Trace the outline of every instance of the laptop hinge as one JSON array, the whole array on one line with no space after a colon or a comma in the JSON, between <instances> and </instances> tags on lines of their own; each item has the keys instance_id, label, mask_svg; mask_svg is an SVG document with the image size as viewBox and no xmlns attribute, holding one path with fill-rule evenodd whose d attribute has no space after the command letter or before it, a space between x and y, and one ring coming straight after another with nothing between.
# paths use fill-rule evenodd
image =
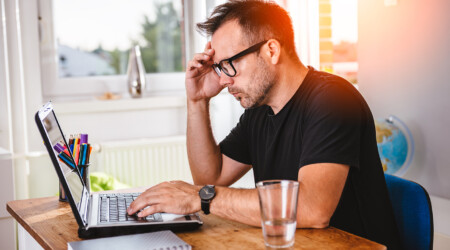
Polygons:
<instances>
[{"instance_id":1,"label":"laptop hinge","mask_svg":"<svg viewBox=\"0 0 450 250\"><path fill-rule=\"evenodd\" d=\"M89 205L90 201L90 195L86 188L83 188L84 193L83 191L80 207L80 212L84 226L87 226L88 224Z\"/></svg>"},{"instance_id":2,"label":"laptop hinge","mask_svg":"<svg viewBox=\"0 0 450 250\"><path fill-rule=\"evenodd\" d=\"M90 212L90 204L91 202L90 195L87 195L88 199L87 197L86 208L85 212L86 211L84 215L84 221L86 222L86 226L88 226L88 215L90 214L89 210Z\"/></svg>"}]
</instances>

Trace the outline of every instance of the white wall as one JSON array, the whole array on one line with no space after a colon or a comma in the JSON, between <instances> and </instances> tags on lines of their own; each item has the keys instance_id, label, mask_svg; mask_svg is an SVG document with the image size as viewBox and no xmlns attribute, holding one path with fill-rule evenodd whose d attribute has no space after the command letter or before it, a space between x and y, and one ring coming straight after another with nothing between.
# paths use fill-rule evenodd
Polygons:
<instances>
[{"instance_id":1,"label":"white wall","mask_svg":"<svg viewBox=\"0 0 450 250\"><path fill-rule=\"evenodd\" d=\"M7 212L6 207L6 203L9 201L14 200L13 177L13 168L11 156L10 152L0 147L0 191L0 203L3 207L0 207L0 249L13 249L15 245L16 238L15 229L15 225L14 220L11 215Z\"/></svg>"},{"instance_id":2,"label":"white wall","mask_svg":"<svg viewBox=\"0 0 450 250\"><path fill-rule=\"evenodd\" d=\"M6 84L0 84L0 113L3 118L0 122L0 146L9 150L12 146L10 134L10 99L9 92L10 94L9 86ZM0 65L5 65L0 68L0 82L5 83L9 81L9 74L7 66L8 55L6 38L4 34L6 34L6 22L3 21L4 11L5 11L4 6L3 0L0 3L0 17L2 17L2 21L0 23Z\"/></svg>"},{"instance_id":3,"label":"white wall","mask_svg":"<svg viewBox=\"0 0 450 250\"><path fill-rule=\"evenodd\" d=\"M444 0L428 1L424 0L406 1L399 0L396 6L384 7L384 1L359 1L359 42L358 55L359 67L358 78L360 89L370 106L375 118L384 118L391 114L396 115L406 123L412 131L416 146L412 167L405 176L422 184L432 194L450 199L450 149L448 145L450 141L450 102L449 98L450 90L449 68L450 48L450 1Z\"/></svg>"},{"instance_id":4,"label":"white wall","mask_svg":"<svg viewBox=\"0 0 450 250\"><path fill-rule=\"evenodd\" d=\"M413 180L424 186L431 195L433 210L435 234L435 249L448 249L450 242L450 167L450 130L450 101L448 97L450 93L449 65L450 51L450 1L444 0L429 1L425 0L398 0L395 6L385 6L383 0L358 1L358 58L359 66L358 79L360 90L367 101L376 119L385 118L391 114L395 115L405 122L413 134L416 148L411 167L403 178Z\"/></svg>"}]
</instances>

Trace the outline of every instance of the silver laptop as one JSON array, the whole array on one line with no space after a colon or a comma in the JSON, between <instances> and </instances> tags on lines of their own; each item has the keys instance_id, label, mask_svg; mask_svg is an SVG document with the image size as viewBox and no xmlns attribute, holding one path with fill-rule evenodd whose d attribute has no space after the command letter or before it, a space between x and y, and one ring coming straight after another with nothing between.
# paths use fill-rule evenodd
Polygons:
<instances>
[{"instance_id":1,"label":"silver laptop","mask_svg":"<svg viewBox=\"0 0 450 250\"><path fill-rule=\"evenodd\" d=\"M145 232L160 230L167 230L178 231L191 230L197 228L203 224L198 214L180 215L164 213L159 213L151 215L145 218L139 218L127 215L126 210L129 205L140 193L97 194L91 194L82 179L78 169L69 166L58 160L58 153L53 146L57 143L63 142L67 148L67 143L57 119L51 103L49 102L36 113L35 118L38 127L53 164L71 207L75 218L79 226L78 232L79 238L89 238Z\"/></svg>"}]
</instances>

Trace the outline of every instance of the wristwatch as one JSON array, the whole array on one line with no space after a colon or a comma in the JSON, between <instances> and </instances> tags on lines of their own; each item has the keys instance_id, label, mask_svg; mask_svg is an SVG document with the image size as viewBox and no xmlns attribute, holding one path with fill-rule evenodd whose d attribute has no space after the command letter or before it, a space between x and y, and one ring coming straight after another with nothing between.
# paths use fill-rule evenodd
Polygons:
<instances>
[{"instance_id":1,"label":"wristwatch","mask_svg":"<svg viewBox=\"0 0 450 250\"><path fill-rule=\"evenodd\" d=\"M214 185L206 185L200 189L199 194L199 195L201 199L201 208L204 213L206 215L210 213L210 205L211 201L215 196L216 194Z\"/></svg>"}]
</instances>

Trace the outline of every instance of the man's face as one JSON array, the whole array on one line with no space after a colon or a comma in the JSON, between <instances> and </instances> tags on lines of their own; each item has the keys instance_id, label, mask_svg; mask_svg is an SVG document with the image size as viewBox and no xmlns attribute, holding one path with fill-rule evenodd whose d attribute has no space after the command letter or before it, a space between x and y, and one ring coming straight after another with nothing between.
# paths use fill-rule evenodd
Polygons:
<instances>
[{"instance_id":1,"label":"man's face","mask_svg":"<svg viewBox=\"0 0 450 250\"><path fill-rule=\"evenodd\" d=\"M277 80L276 74L265 59L261 52L264 46L258 51L244 56L231 62L236 70L236 76L230 77L222 72L220 79L220 84L228 87L228 91L239 101L242 107L247 108L253 108L267 103L267 99L271 88ZM215 63L231 57L253 45L246 43L239 24L235 21L229 21L222 25L213 35L211 41L211 45L215 52L213 59Z\"/></svg>"}]
</instances>

